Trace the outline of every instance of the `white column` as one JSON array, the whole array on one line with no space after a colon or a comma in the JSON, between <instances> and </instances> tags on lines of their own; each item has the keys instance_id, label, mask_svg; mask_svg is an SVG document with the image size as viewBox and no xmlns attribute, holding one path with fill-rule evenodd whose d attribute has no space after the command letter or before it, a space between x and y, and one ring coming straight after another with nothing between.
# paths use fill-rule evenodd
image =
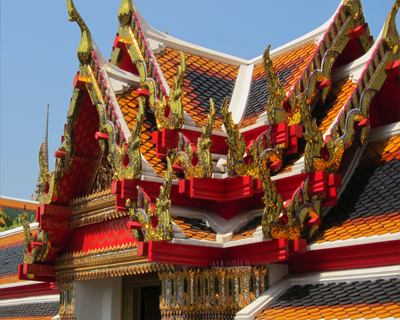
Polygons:
<instances>
[{"instance_id":1,"label":"white column","mask_svg":"<svg viewBox=\"0 0 400 320\"><path fill-rule=\"evenodd\" d=\"M110 320L120 320L121 316L122 282L122 277L110 277L102 279L88 280L74 282L75 292L75 315L77 320L93 319Z\"/></svg>"}]
</instances>

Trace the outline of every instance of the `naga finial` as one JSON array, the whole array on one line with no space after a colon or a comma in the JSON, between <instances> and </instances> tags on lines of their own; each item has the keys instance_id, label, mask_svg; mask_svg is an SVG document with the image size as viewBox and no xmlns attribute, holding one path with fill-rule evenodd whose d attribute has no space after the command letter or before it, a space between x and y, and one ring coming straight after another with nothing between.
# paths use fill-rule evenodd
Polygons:
<instances>
[{"instance_id":1,"label":"naga finial","mask_svg":"<svg viewBox=\"0 0 400 320\"><path fill-rule=\"evenodd\" d=\"M343 4L344 8L345 6L349 12L353 17L355 19L357 19L362 12L362 5L360 1L361 0L345 0Z\"/></svg>"},{"instance_id":2,"label":"naga finial","mask_svg":"<svg viewBox=\"0 0 400 320\"><path fill-rule=\"evenodd\" d=\"M118 14L118 19L123 28L124 27L130 22L132 14L134 13L134 9L132 4L132 0L121 0L121 3Z\"/></svg>"},{"instance_id":3,"label":"naga finial","mask_svg":"<svg viewBox=\"0 0 400 320\"><path fill-rule=\"evenodd\" d=\"M263 63L266 76L268 82L267 89L270 95L267 106L268 118L271 123L280 123L287 120L287 115L282 106L286 98L286 93L284 87L284 85L280 82L278 74L274 71L273 64L269 53L270 49L270 45L264 50L263 59Z\"/></svg>"},{"instance_id":4,"label":"naga finial","mask_svg":"<svg viewBox=\"0 0 400 320\"><path fill-rule=\"evenodd\" d=\"M47 104L47 113L46 118L45 135L43 145L43 152L45 157L45 161L48 165L49 154L48 156L48 131L49 113L49 104Z\"/></svg>"},{"instance_id":5,"label":"naga finial","mask_svg":"<svg viewBox=\"0 0 400 320\"><path fill-rule=\"evenodd\" d=\"M76 21L81 30L81 39L80 43L78 47L77 54L79 60L81 64L86 64L90 59L91 53L93 50L92 39L91 34L88 27L79 14L72 0L67 0L69 18L68 20L72 22Z\"/></svg>"},{"instance_id":6,"label":"naga finial","mask_svg":"<svg viewBox=\"0 0 400 320\"><path fill-rule=\"evenodd\" d=\"M399 34L396 25L396 16L400 6L400 0L396 0L393 5L386 19L385 23L382 37L385 41L389 49L394 53L398 51L399 47Z\"/></svg>"}]
</instances>

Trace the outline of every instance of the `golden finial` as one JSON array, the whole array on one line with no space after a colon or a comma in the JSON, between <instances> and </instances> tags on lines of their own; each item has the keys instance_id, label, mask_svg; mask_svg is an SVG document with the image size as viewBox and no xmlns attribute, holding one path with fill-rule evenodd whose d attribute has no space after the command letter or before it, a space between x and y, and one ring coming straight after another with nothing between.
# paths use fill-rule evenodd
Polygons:
<instances>
[{"instance_id":1,"label":"golden finial","mask_svg":"<svg viewBox=\"0 0 400 320\"><path fill-rule=\"evenodd\" d=\"M128 24L129 24L131 17L134 12L133 6L132 4L132 0L121 0L121 3L118 14L118 19L123 28L124 27Z\"/></svg>"},{"instance_id":2,"label":"golden finial","mask_svg":"<svg viewBox=\"0 0 400 320\"><path fill-rule=\"evenodd\" d=\"M85 64L89 61L91 53L93 50L92 40L90 32L87 26L79 14L72 0L67 0L69 18L68 20L72 22L76 21L81 30L81 39L80 43L78 47L77 54L79 60L81 64Z\"/></svg>"},{"instance_id":3,"label":"golden finial","mask_svg":"<svg viewBox=\"0 0 400 320\"><path fill-rule=\"evenodd\" d=\"M396 16L400 6L400 0L396 0L393 5L386 19L384 27L383 34L382 38L384 39L390 50L394 53L398 51L399 45L399 34L396 25Z\"/></svg>"}]
</instances>

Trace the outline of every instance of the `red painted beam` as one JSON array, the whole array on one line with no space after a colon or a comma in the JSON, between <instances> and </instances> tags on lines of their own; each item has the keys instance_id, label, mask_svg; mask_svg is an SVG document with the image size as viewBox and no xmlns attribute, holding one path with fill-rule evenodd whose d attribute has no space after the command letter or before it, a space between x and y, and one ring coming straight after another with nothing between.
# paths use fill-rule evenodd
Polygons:
<instances>
[{"instance_id":1,"label":"red painted beam","mask_svg":"<svg viewBox=\"0 0 400 320\"><path fill-rule=\"evenodd\" d=\"M55 282L55 268L53 265L35 264L31 264L26 263L18 265L18 280L38 281L51 282Z\"/></svg>"},{"instance_id":2,"label":"red painted beam","mask_svg":"<svg viewBox=\"0 0 400 320\"><path fill-rule=\"evenodd\" d=\"M172 243L164 241L151 241L148 243L139 243L137 252L139 256L147 256L149 262L165 263L169 264L205 267L209 267L214 263L222 261L226 263L233 263L257 265L286 261L289 257L289 241L286 239L273 239L273 240L225 248L215 247L198 246Z\"/></svg>"},{"instance_id":3,"label":"red painted beam","mask_svg":"<svg viewBox=\"0 0 400 320\"><path fill-rule=\"evenodd\" d=\"M304 254L290 257L288 264L290 273L342 270L361 268L395 265L400 265L400 257L399 253L400 247L400 240L394 240L392 241L378 242L358 245L308 251Z\"/></svg>"},{"instance_id":4,"label":"red painted beam","mask_svg":"<svg viewBox=\"0 0 400 320\"><path fill-rule=\"evenodd\" d=\"M59 290L57 284L54 282L46 282L44 283L38 283L12 287L0 288L0 297L9 299L22 298L26 297L44 295L59 294Z\"/></svg>"},{"instance_id":5,"label":"red painted beam","mask_svg":"<svg viewBox=\"0 0 400 320\"><path fill-rule=\"evenodd\" d=\"M251 130L240 133L244 136L245 139L245 142L249 143L251 140L255 140L255 139L269 128L269 125L264 125L260 126Z\"/></svg>"},{"instance_id":6,"label":"red painted beam","mask_svg":"<svg viewBox=\"0 0 400 320\"><path fill-rule=\"evenodd\" d=\"M170 130L164 128L162 132L158 131L153 132L152 137L152 142L156 145L156 149L157 157L162 158L162 159L166 158L166 148L174 148L178 147L179 138L178 129ZM210 148L210 152L216 154L221 154L225 155L229 152L229 148L225 141L226 137L219 135L213 134L211 138L213 142ZM180 132L185 135L190 142L196 145L198 139L201 135L201 131L194 131L186 129L181 129Z\"/></svg>"},{"instance_id":7,"label":"red painted beam","mask_svg":"<svg viewBox=\"0 0 400 320\"><path fill-rule=\"evenodd\" d=\"M190 181L181 179L179 182L179 189L180 193L184 193L189 187L190 193L190 197L194 198L210 200L221 201L225 202L238 199L250 197L253 195L253 180L251 176L246 176L244 177L233 177L222 179L200 178L191 178Z\"/></svg>"},{"instance_id":8,"label":"red painted beam","mask_svg":"<svg viewBox=\"0 0 400 320\"><path fill-rule=\"evenodd\" d=\"M307 177L310 173L304 173L279 179L274 181L276 187L278 191L281 195L283 200L285 200L290 199L295 191ZM254 179L254 194L262 194L263 192L261 181L258 177L257 179Z\"/></svg>"}]
</instances>

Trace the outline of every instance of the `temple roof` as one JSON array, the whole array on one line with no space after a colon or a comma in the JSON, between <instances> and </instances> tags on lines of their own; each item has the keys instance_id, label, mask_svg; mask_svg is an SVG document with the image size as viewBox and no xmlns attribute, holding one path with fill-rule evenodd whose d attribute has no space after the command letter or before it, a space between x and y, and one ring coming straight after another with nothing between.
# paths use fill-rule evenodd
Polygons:
<instances>
[{"instance_id":1,"label":"temple roof","mask_svg":"<svg viewBox=\"0 0 400 320\"><path fill-rule=\"evenodd\" d=\"M400 186L398 182L400 178L400 135L389 138L368 143L364 150L358 165L340 197L338 204L329 211L322 221L321 228L315 238L319 244L327 241L331 242L353 238L368 237L374 235L381 235L400 232Z\"/></svg>"},{"instance_id":2,"label":"temple roof","mask_svg":"<svg viewBox=\"0 0 400 320\"><path fill-rule=\"evenodd\" d=\"M290 288L278 298L273 300L269 307L262 312L257 318L261 320L280 319L361 319L378 318L382 319L389 318L395 318L400 316L400 278L392 278L388 279L364 280L348 282L341 282L337 281L329 283L324 283L300 285L294 285Z\"/></svg>"}]
</instances>

